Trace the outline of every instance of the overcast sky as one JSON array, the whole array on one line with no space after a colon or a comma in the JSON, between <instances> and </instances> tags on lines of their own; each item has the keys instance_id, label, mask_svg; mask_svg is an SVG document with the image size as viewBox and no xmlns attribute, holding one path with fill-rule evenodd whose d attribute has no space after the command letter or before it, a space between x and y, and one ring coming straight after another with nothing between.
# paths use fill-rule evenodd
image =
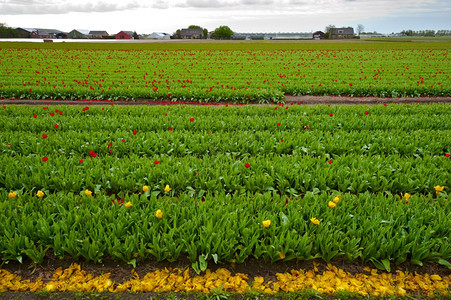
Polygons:
<instances>
[{"instance_id":1,"label":"overcast sky","mask_svg":"<svg viewBox=\"0 0 451 300\"><path fill-rule=\"evenodd\" d=\"M398 32L404 29L420 30L425 29L451 29L451 0L149 0L108 0L96 1L80 0L76 1L64 0L0 0L0 22L12 27L48 28L70 31L74 29L105 30L112 35L122 30L136 31L140 33L165 32L173 34L177 28L184 28L190 25L198 25L211 31L219 26L226 25L236 32L309 32L323 29L331 23L337 27L356 27L358 23L364 25L365 31L385 33Z\"/></svg>"}]
</instances>

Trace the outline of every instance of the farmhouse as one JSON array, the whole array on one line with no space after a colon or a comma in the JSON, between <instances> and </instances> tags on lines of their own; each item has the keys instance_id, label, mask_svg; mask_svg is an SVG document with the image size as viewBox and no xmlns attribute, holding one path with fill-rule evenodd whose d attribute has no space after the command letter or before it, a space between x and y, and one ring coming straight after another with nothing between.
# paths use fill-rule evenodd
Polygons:
<instances>
[{"instance_id":1,"label":"farmhouse","mask_svg":"<svg viewBox=\"0 0 451 300\"><path fill-rule=\"evenodd\" d=\"M312 36L314 40L324 39L324 32L320 31L315 31L317 32L314 32Z\"/></svg>"},{"instance_id":2,"label":"farmhouse","mask_svg":"<svg viewBox=\"0 0 451 300\"><path fill-rule=\"evenodd\" d=\"M73 39L85 39L90 38L89 32L90 32L89 30L75 29L74 29L67 34L68 38Z\"/></svg>"},{"instance_id":3,"label":"farmhouse","mask_svg":"<svg viewBox=\"0 0 451 300\"><path fill-rule=\"evenodd\" d=\"M181 38L184 39L198 39L202 37L203 37L203 29L201 28L194 28L190 29L182 29L180 33Z\"/></svg>"},{"instance_id":4,"label":"farmhouse","mask_svg":"<svg viewBox=\"0 0 451 300\"><path fill-rule=\"evenodd\" d=\"M89 33L88 33L90 37L90 38L95 39L104 39L109 37L109 34L105 31L89 31Z\"/></svg>"},{"instance_id":5,"label":"farmhouse","mask_svg":"<svg viewBox=\"0 0 451 300\"><path fill-rule=\"evenodd\" d=\"M130 31L121 31L115 35L115 39L134 39L133 34L134 36L134 32Z\"/></svg>"},{"instance_id":6,"label":"farmhouse","mask_svg":"<svg viewBox=\"0 0 451 300\"><path fill-rule=\"evenodd\" d=\"M354 30L351 26L350 28L331 28L329 34L329 39L350 39L354 38Z\"/></svg>"},{"instance_id":7,"label":"farmhouse","mask_svg":"<svg viewBox=\"0 0 451 300\"><path fill-rule=\"evenodd\" d=\"M17 28L18 33L19 31L19 36L25 38L35 38L50 39L63 38L67 38L67 34L59 30L53 29L31 28Z\"/></svg>"}]
</instances>

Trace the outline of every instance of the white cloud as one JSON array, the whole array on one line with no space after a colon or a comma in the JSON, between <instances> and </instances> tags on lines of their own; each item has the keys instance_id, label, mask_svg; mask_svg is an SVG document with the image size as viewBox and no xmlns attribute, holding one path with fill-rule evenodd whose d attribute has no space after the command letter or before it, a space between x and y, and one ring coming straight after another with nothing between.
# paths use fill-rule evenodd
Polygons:
<instances>
[{"instance_id":1,"label":"white cloud","mask_svg":"<svg viewBox=\"0 0 451 300\"><path fill-rule=\"evenodd\" d=\"M143 7L136 1L131 2L123 1L116 3L113 1L104 2L82 1L75 3L71 1L39 1L31 0L33 1L15 0L5 0L0 3L0 10L3 15L34 15L57 14L64 14L72 12L81 12L85 13L96 12L108 12L132 9Z\"/></svg>"}]
</instances>

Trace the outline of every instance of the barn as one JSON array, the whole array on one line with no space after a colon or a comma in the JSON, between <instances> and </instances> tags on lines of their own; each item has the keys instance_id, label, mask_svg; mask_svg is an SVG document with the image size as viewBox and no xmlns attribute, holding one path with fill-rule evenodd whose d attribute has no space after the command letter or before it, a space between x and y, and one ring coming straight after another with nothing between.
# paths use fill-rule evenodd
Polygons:
<instances>
[{"instance_id":1,"label":"barn","mask_svg":"<svg viewBox=\"0 0 451 300\"><path fill-rule=\"evenodd\" d=\"M130 31L129 31L121 31L115 35L115 39L135 39L133 38L134 32Z\"/></svg>"}]
</instances>

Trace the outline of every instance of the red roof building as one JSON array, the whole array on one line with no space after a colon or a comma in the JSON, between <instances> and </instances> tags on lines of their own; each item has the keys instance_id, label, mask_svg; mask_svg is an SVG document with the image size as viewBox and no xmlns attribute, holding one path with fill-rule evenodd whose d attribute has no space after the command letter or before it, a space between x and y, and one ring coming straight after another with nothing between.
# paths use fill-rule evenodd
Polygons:
<instances>
[{"instance_id":1,"label":"red roof building","mask_svg":"<svg viewBox=\"0 0 451 300\"><path fill-rule=\"evenodd\" d=\"M121 31L115 35L115 39L133 39L133 34L135 34L131 31Z\"/></svg>"}]
</instances>

